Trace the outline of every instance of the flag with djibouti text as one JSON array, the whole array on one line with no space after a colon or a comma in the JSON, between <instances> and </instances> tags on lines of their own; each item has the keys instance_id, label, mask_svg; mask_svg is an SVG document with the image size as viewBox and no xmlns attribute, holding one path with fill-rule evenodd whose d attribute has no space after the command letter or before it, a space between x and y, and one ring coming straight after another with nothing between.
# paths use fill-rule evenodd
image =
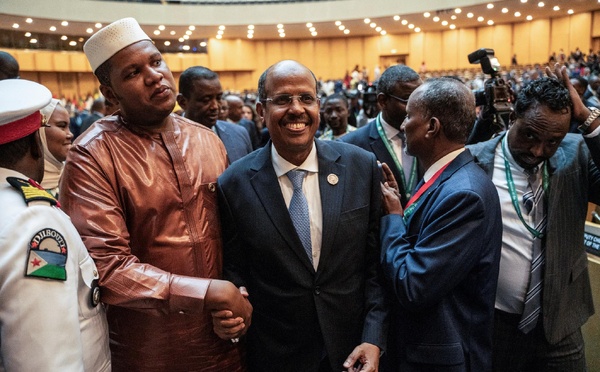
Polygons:
<instances>
[{"instance_id":1,"label":"flag with djibouti text","mask_svg":"<svg viewBox=\"0 0 600 372\"><path fill-rule=\"evenodd\" d=\"M64 237L54 229L46 228L36 233L30 242L26 272L25 276L59 280L66 280L66 275L67 247Z\"/></svg>"}]
</instances>

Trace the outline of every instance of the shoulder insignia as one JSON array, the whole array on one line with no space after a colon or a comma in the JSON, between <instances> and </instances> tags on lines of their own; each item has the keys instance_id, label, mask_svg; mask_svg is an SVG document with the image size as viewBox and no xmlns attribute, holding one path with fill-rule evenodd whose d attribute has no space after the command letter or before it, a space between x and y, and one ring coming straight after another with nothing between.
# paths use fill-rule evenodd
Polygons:
<instances>
[{"instance_id":1,"label":"shoulder insignia","mask_svg":"<svg viewBox=\"0 0 600 372\"><path fill-rule=\"evenodd\" d=\"M59 206L58 201L49 193L33 180L27 180L14 177L7 177L6 179L11 185L22 193L24 199L27 204L34 201L44 201L49 203L52 205Z\"/></svg>"},{"instance_id":2,"label":"shoulder insignia","mask_svg":"<svg viewBox=\"0 0 600 372\"><path fill-rule=\"evenodd\" d=\"M67 246L66 241L62 235L57 231L51 228L47 228L37 232L30 241L28 258L26 268L25 276L66 281L66 276Z\"/></svg>"}]
</instances>

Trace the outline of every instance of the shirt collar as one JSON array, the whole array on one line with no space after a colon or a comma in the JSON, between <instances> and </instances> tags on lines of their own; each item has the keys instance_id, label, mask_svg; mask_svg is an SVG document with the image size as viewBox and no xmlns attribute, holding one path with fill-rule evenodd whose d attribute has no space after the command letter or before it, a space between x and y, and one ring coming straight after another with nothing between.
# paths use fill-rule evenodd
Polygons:
<instances>
[{"instance_id":1,"label":"shirt collar","mask_svg":"<svg viewBox=\"0 0 600 372\"><path fill-rule=\"evenodd\" d=\"M438 160L432 165L428 168L423 177L425 182L429 181L434 174L444 166L449 163L453 160L465 150L464 146L463 148L458 149L447 154Z\"/></svg>"},{"instance_id":2,"label":"shirt collar","mask_svg":"<svg viewBox=\"0 0 600 372\"><path fill-rule=\"evenodd\" d=\"M380 122L385 133L387 138L390 140L396 136L400 131L397 129L393 127L385 121L382 114L380 112L379 116Z\"/></svg>"},{"instance_id":3,"label":"shirt collar","mask_svg":"<svg viewBox=\"0 0 600 372\"><path fill-rule=\"evenodd\" d=\"M305 170L309 172L318 172L318 160L316 147L314 141L313 142L311 151L308 156L303 163L299 167L289 162L279 155L274 145L271 143L271 158L275 172L278 178L284 175L289 171L296 169Z\"/></svg>"}]
</instances>

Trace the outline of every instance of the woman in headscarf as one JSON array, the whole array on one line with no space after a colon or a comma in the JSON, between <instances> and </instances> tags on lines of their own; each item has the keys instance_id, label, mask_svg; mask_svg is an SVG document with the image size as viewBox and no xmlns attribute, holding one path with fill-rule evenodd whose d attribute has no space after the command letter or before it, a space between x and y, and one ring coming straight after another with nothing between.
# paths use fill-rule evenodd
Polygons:
<instances>
[{"instance_id":1,"label":"woman in headscarf","mask_svg":"<svg viewBox=\"0 0 600 372\"><path fill-rule=\"evenodd\" d=\"M41 186L47 191L58 199L59 188L58 187L59 181L64 165L69 148L70 149L73 136L69 129L70 118L68 112L60 103L58 99L52 99L51 103L41 110L43 117L43 124L40 130L40 136L44 150L44 177Z\"/></svg>"}]
</instances>

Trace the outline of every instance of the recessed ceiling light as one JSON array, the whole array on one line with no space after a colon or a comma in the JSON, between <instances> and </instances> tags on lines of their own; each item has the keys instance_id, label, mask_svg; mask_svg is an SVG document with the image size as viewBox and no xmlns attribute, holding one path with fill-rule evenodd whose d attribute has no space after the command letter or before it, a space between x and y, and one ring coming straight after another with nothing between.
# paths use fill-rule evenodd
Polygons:
<instances>
[{"instance_id":1,"label":"recessed ceiling light","mask_svg":"<svg viewBox=\"0 0 600 372\"><path fill-rule=\"evenodd\" d=\"M87 27L86 32L90 34L94 32L92 28L88 28Z\"/></svg>"},{"instance_id":2,"label":"recessed ceiling light","mask_svg":"<svg viewBox=\"0 0 600 372\"><path fill-rule=\"evenodd\" d=\"M172 30L171 32L170 30L170 35L175 35L176 33L176 31Z\"/></svg>"},{"instance_id":3,"label":"recessed ceiling light","mask_svg":"<svg viewBox=\"0 0 600 372\"><path fill-rule=\"evenodd\" d=\"M32 18L28 18L24 21L26 21L26 23L32 23L33 22Z\"/></svg>"},{"instance_id":4,"label":"recessed ceiling light","mask_svg":"<svg viewBox=\"0 0 600 372\"><path fill-rule=\"evenodd\" d=\"M69 38L65 35L63 35L62 37L61 35L61 40L65 41Z\"/></svg>"},{"instance_id":5,"label":"recessed ceiling light","mask_svg":"<svg viewBox=\"0 0 600 372\"><path fill-rule=\"evenodd\" d=\"M188 28L189 30L193 31L197 28L193 25L190 25Z\"/></svg>"},{"instance_id":6,"label":"recessed ceiling light","mask_svg":"<svg viewBox=\"0 0 600 372\"><path fill-rule=\"evenodd\" d=\"M335 25L338 26L339 26L343 23L340 21L335 21Z\"/></svg>"},{"instance_id":7,"label":"recessed ceiling light","mask_svg":"<svg viewBox=\"0 0 600 372\"><path fill-rule=\"evenodd\" d=\"M529 15L525 18L529 21L530 21L534 18L530 15Z\"/></svg>"},{"instance_id":8,"label":"recessed ceiling light","mask_svg":"<svg viewBox=\"0 0 600 372\"><path fill-rule=\"evenodd\" d=\"M187 51L190 50L190 46L188 45L184 45L182 48L182 49Z\"/></svg>"},{"instance_id":9,"label":"recessed ceiling light","mask_svg":"<svg viewBox=\"0 0 600 372\"><path fill-rule=\"evenodd\" d=\"M101 28L102 26L102 24L100 23L96 23L95 26L97 28Z\"/></svg>"},{"instance_id":10,"label":"recessed ceiling light","mask_svg":"<svg viewBox=\"0 0 600 372\"><path fill-rule=\"evenodd\" d=\"M467 16L469 18L473 18L474 16L474 14L472 13L468 13Z\"/></svg>"},{"instance_id":11,"label":"recessed ceiling light","mask_svg":"<svg viewBox=\"0 0 600 372\"><path fill-rule=\"evenodd\" d=\"M285 26L282 24L277 24L277 28L280 29L281 29Z\"/></svg>"},{"instance_id":12,"label":"recessed ceiling light","mask_svg":"<svg viewBox=\"0 0 600 372\"><path fill-rule=\"evenodd\" d=\"M77 42L75 41L70 41L69 44L71 46L76 46L77 44Z\"/></svg>"},{"instance_id":13,"label":"recessed ceiling light","mask_svg":"<svg viewBox=\"0 0 600 372\"><path fill-rule=\"evenodd\" d=\"M81 37L77 40L80 42L84 42L84 38Z\"/></svg>"},{"instance_id":14,"label":"recessed ceiling light","mask_svg":"<svg viewBox=\"0 0 600 372\"><path fill-rule=\"evenodd\" d=\"M574 13L573 9L570 9L566 12L569 14L573 14Z\"/></svg>"},{"instance_id":15,"label":"recessed ceiling light","mask_svg":"<svg viewBox=\"0 0 600 372\"><path fill-rule=\"evenodd\" d=\"M413 29L415 27L414 24L409 24L408 27L409 29Z\"/></svg>"},{"instance_id":16,"label":"recessed ceiling light","mask_svg":"<svg viewBox=\"0 0 600 372\"><path fill-rule=\"evenodd\" d=\"M417 27L413 30L416 32L420 32L422 30L418 27Z\"/></svg>"},{"instance_id":17,"label":"recessed ceiling light","mask_svg":"<svg viewBox=\"0 0 600 372\"><path fill-rule=\"evenodd\" d=\"M450 24L449 28L451 29L455 29L457 27L453 24Z\"/></svg>"},{"instance_id":18,"label":"recessed ceiling light","mask_svg":"<svg viewBox=\"0 0 600 372\"><path fill-rule=\"evenodd\" d=\"M247 34L247 38L252 39L253 38L253 34L249 34L251 33Z\"/></svg>"},{"instance_id":19,"label":"recessed ceiling light","mask_svg":"<svg viewBox=\"0 0 600 372\"><path fill-rule=\"evenodd\" d=\"M365 24L368 24L372 21L368 18L365 18L364 21Z\"/></svg>"},{"instance_id":20,"label":"recessed ceiling light","mask_svg":"<svg viewBox=\"0 0 600 372\"><path fill-rule=\"evenodd\" d=\"M494 22L493 20L489 20L488 19L487 24L491 26L492 24L493 26Z\"/></svg>"},{"instance_id":21,"label":"recessed ceiling light","mask_svg":"<svg viewBox=\"0 0 600 372\"><path fill-rule=\"evenodd\" d=\"M255 26L253 25L248 25L248 29L250 30L254 30L255 28Z\"/></svg>"},{"instance_id":22,"label":"recessed ceiling light","mask_svg":"<svg viewBox=\"0 0 600 372\"><path fill-rule=\"evenodd\" d=\"M56 31L56 27L54 26L52 26L48 29L53 32Z\"/></svg>"},{"instance_id":23,"label":"recessed ceiling light","mask_svg":"<svg viewBox=\"0 0 600 372\"><path fill-rule=\"evenodd\" d=\"M460 14L462 11L462 9L460 8L456 8L455 11L455 13Z\"/></svg>"},{"instance_id":24,"label":"recessed ceiling light","mask_svg":"<svg viewBox=\"0 0 600 372\"><path fill-rule=\"evenodd\" d=\"M30 43L35 44L38 42L37 39L33 38L34 39L30 39Z\"/></svg>"},{"instance_id":25,"label":"recessed ceiling light","mask_svg":"<svg viewBox=\"0 0 600 372\"><path fill-rule=\"evenodd\" d=\"M427 18L431 16L432 15L428 12L426 12L422 15L426 18Z\"/></svg>"},{"instance_id":26,"label":"recessed ceiling light","mask_svg":"<svg viewBox=\"0 0 600 372\"><path fill-rule=\"evenodd\" d=\"M286 37L285 36L285 33L281 33L278 35L282 38Z\"/></svg>"},{"instance_id":27,"label":"recessed ceiling light","mask_svg":"<svg viewBox=\"0 0 600 372\"><path fill-rule=\"evenodd\" d=\"M188 30L184 33L187 35L191 35L192 33L192 31Z\"/></svg>"},{"instance_id":28,"label":"recessed ceiling light","mask_svg":"<svg viewBox=\"0 0 600 372\"><path fill-rule=\"evenodd\" d=\"M31 33L30 32L26 32L24 36L27 37L31 37Z\"/></svg>"},{"instance_id":29,"label":"recessed ceiling light","mask_svg":"<svg viewBox=\"0 0 600 372\"><path fill-rule=\"evenodd\" d=\"M307 24L306 22L306 27L309 28L313 27L313 24L309 22Z\"/></svg>"},{"instance_id":30,"label":"recessed ceiling light","mask_svg":"<svg viewBox=\"0 0 600 372\"><path fill-rule=\"evenodd\" d=\"M316 30L316 28L314 27L310 27L309 30L311 32L315 32Z\"/></svg>"},{"instance_id":31,"label":"recessed ceiling light","mask_svg":"<svg viewBox=\"0 0 600 372\"><path fill-rule=\"evenodd\" d=\"M186 40L182 38L179 38L178 40L179 42L183 42Z\"/></svg>"},{"instance_id":32,"label":"recessed ceiling light","mask_svg":"<svg viewBox=\"0 0 600 372\"><path fill-rule=\"evenodd\" d=\"M445 20L440 23L444 26L448 25L448 22Z\"/></svg>"},{"instance_id":33,"label":"recessed ceiling light","mask_svg":"<svg viewBox=\"0 0 600 372\"><path fill-rule=\"evenodd\" d=\"M12 25L13 28L18 29L19 28L19 24L15 23Z\"/></svg>"},{"instance_id":34,"label":"recessed ceiling light","mask_svg":"<svg viewBox=\"0 0 600 372\"><path fill-rule=\"evenodd\" d=\"M553 7L554 12L555 11L559 11L560 9L561 8L557 5Z\"/></svg>"},{"instance_id":35,"label":"recessed ceiling light","mask_svg":"<svg viewBox=\"0 0 600 372\"><path fill-rule=\"evenodd\" d=\"M408 21L404 19L404 21L403 19L401 23L404 25L407 25L408 23Z\"/></svg>"},{"instance_id":36,"label":"recessed ceiling light","mask_svg":"<svg viewBox=\"0 0 600 372\"><path fill-rule=\"evenodd\" d=\"M376 27L375 31L376 30L378 32L379 32L383 29L380 27Z\"/></svg>"},{"instance_id":37,"label":"recessed ceiling light","mask_svg":"<svg viewBox=\"0 0 600 372\"><path fill-rule=\"evenodd\" d=\"M388 33L384 30L383 30L379 33L382 35L386 35Z\"/></svg>"},{"instance_id":38,"label":"recessed ceiling light","mask_svg":"<svg viewBox=\"0 0 600 372\"><path fill-rule=\"evenodd\" d=\"M158 36L159 34L160 36L160 30L154 30L153 34Z\"/></svg>"},{"instance_id":39,"label":"recessed ceiling light","mask_svg":"<svg viewBox=\"0 0 600 372\"><path fill-rule=\"evenodd\" d=\"M163 25L159 25L158 28L158 30L163 31L167 28Z\"/></svg>"},{"instance_id":40,"label":"recessed ceiling light","mask_svg":"<svg viewBox=\"0 0 600 372\"><path fill-rule=\"evenodd\" d=\"M341 25L337 28L340 28L338 29L342 31L346 28L345 27L344 25Z\"/></svg>"},{"instance_id":41,"label":"recessed ceiling light","mask_svg":"<svg viewBox=\"0 0 600 372\"><path fill-rule=\"evenodd\" d=\"M374 28L378 25L374 22L372 22L368 25L372 28Z\"/></svg>"},{"instance_id":42,"label":"recessed ceiling light","mask_svg":"<svg viewBox=\"0 0 600 372\"><path fill-rule=\"evenodd\" d=\"M312 31L314 32L311 32L311 34L314 38L315 35L316 37L318 33L316 31Z\"/></svg>"},{"instance_id":43,"label":"recessed ceiling light","mask_svg":"<svg viewBox=\"0 0 600 372\"><path fill-rule=\"evenodd\" d=\"M439 17L435 16L435 18L434 16L432 20L435 22L437 22L441 19Z\"/></svg>"},{"instance_id":44,"label":"recessed ceiling light","mask_svg":"<svg viewBox=\"0 0 600 372\"><path fill-rule=\"evenodd\" d=\"M225 26L224 25L220 25L219 28L219 30L225 30Z\"/></svg>"},{"instance_id":45,"label":"recessed ceiling light","mask_svg":"<svg viewBox=\"0 0 600 372\"><path fill-rule=\"evenodd\" d=\"M516 17L520 17L521 15L521 13L517 11L517 12L514 13L515 18Z\"/></svg>"},{"instance_id":46,"label":"recessed ceiling light","mask_svg":"<svg viewBox=\"0 0 600 372\"><path fill-rule=\"evenodd\" d=\"M189 35L184 35L181 37L185 40L189 40Z\"/></svg>"},{"instance_id":47,"label":"recessed ceiling light","mask_svg":"<svg viewBox=\"0 0 600 372\"><path fill-rule=\"evenodd\" d=\"M216 35L217 40L218 39L222 39L222 35Z\"/></svg>"},{"instance_id":48,"label":"recessed ceiling light","mask_svg":"<svg viewBox=\"0 0 600 372\"><path fill-rule=\"evenodd\" d=\"M61 24L63 26L68 26L69 25L68 21L62 21Z\"/></svg>"},{"instance_id":49,"label":"recessed ceiling light","mask_svg":"<svg viewBox=\"0 0 600 372\"><path fill-rule=\"evenodd\" d=\"M349 34L350 32L350 30L349 29L345 29L344 32L344 34Z\"/></svg>"},{"instance_id":50,"label":"recessed ceiling light","mask_svg":"<svg viewBox=\"0 0 600 372\"><path fill-rule=\"evenodd\" d=\"M507 14L509 10L507 9L509 8L502 8L501 12L506 14L506 12Z\"/></svg>"},{"instance_id":51,"label":"recessed ceiling light","mask_svg":"<svg viewBox=\"0 0 600 372\"><path fill-rule=\"evenodd\" d=\"M538 2L537 6L540 7L544 7L545 5L545 3L541 1L539 2Z\"/></svg>"},{"instance_id":52,"label":"recessed ceiling light","mask_svg":"<svg viewBox=\"0 0 600 372\"><path fill-rule=\"evenodd\" d=\"M398 15L394 15L393 19L395 20L393 21L397 21L400 20L401 17Z\"/></svg>"},{"instance_id":53,"label":"recessed ceiling light","mask_svg":"<svg viewBox=\"0 0 600 372\"><path fill-rule=\"evenodd\" d=\"M477 18L477 21L482 22L484 21L484 17L480 16Z\"/></svg>"},{"instance_id":54,"label":"recessed ceiling light","mask_svg":"<svg viewBox=\"0 0 600 372\"><path fill-rule=\"evenodd\" d=\"M203 41L198 44L202 47L206 47L207 45L208 44L204 41Z\"/></svg>"},{"instance_id":55,"label":"recessed ceiling light","mask_svg":"<svg viewBox=\"0 0 600 372\"><path fill-rule=\"evenodd\" d=\"M452 15L450 18L453 20L456 20L457 18L457 16L456 15Z\"/></svg>"},{"instance_id":56,"label":"recessed ceiling light","mask_svg":"<svg viewBox=\"0 0 600 372\"><path fill-rule=\"evenodd\" d=\"M166 46L168 46L172 43L169 41L165 41L164 44Z\"/></svg>"},{"instance_id":57,"label":"recessed ceiling light","mask_svg":"<svg viewBox=\"0 0 600 372\"><path fill-rule=\"evenodd\" d=\"M494 8L494 4L490 3L488 4L487 5L487 9L493 9Z\"/></svg>"}]
</instances>

